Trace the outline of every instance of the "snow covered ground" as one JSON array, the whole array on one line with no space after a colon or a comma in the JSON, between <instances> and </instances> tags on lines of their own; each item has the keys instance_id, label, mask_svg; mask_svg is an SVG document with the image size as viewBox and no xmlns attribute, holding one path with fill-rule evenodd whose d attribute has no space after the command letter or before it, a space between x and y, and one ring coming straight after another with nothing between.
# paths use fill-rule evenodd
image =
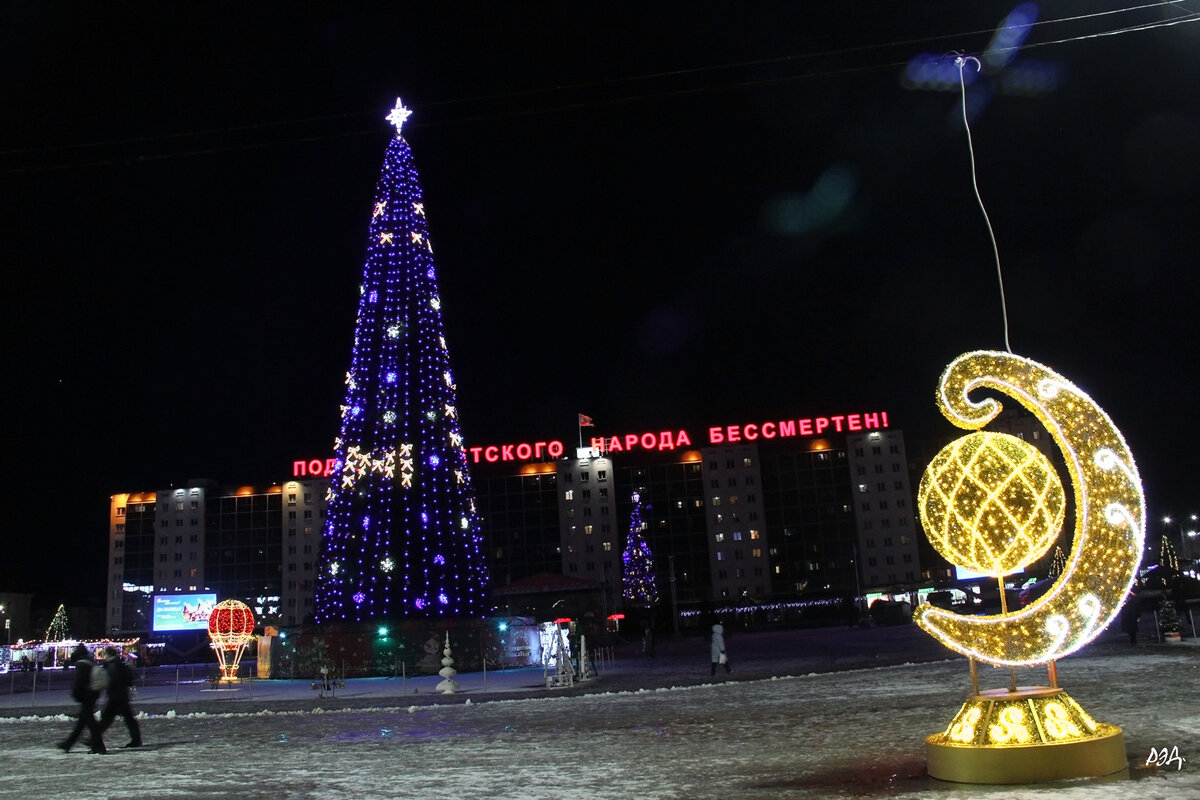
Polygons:
<instances>
[{"instance_id":1,"label":"snow covered ground","mask_svg":"<svg viewBox=\"0 0 1200 800\"><path fill-rule=\"evenodd\" d=\"M28 693L0 694L0 798L347 798L396 797L445 798L931 798L1041 798L1162 800L1200 797L1200 646L1133 646L1109 635L1059 665L1060 682L1096 719L1123 726L1131 776L1030 787L979 787L940 783L925 776L924 736L944 729L970 687L965 661L927 644L923 632L907 629L835 630L735 635L729 643L735 670L729 680L710 680L702 641L688 640L663 644L652 663L631 652L582 689L545 690L538 670L490 673L485 693L481 674L459 675L463 694L433 696L434 678L350 680L335 698L319 699L306 682L258 682L231 692L208 692L206 685L150 686L138 690L146 748L126 751L120 721L107 737L111 755L90 756L81 747L66 756L53 746L69 729L62 688L32 699ZM1159 769L1143 766L1153 750L1175 749L1183 760ZM983 668L984 687L1006 685L1008 672ZM1044 682L1044 670L1022 671L1021 684Z\"/></svg>"}]
</instances>

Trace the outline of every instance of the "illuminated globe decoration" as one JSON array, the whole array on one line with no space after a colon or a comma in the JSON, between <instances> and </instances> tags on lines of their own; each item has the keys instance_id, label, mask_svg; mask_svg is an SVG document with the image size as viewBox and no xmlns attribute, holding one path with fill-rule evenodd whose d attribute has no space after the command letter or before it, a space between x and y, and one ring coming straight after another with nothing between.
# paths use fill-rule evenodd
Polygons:
<instances>
[{"instance_id":1,"label":"illuminated globe decoration","mask_svg":"<svg viewBox=\"0 0 1200 800\"><path fill-rule=\"evenodd\" d=\"M918 493L919 512L924 531L937 551L950 562L988 576L1000 577L1024 568L1046 552L1055 541L1063 521L1066 502L1063 488L1049 460L1038 450L1017 437L1000 433L978 432L954 441L936 455L923 474Z\"/></svg>"},{"instance_id":2,"label":"illuminated globe decoration","mask_svg":"<svg viewBox=\"0 0 1200 800\"><path fill-rule=\"evenodd\" d=\"M1136 576L1144 544L1144 499L1137 469L1125 441L1104 411L1072 382L1039 363L1005 352L975 351L956 358L941 376L937 398L939 409L956 426L977 431L996 417L1002 406L995 398L971 399L971 393L987 389L1011 397L1036 416L1061 451L1073 488L1076 518L1069 558L1048 592L1024 608L988 616L966 616L924 604L914 611L916 623L946 646L971 658L973 692L944 732L926 738L929 775L944 780L973 783L1024 783L1109 774L1128 767L1121 728L1095 721L1057 685L1055 661L1092 641L1117 614ZM953 563L999 578L1047 552L1064 518L1065 494L1052 467L1040 453L1020 440L1002 434L979 432L954 441L934 458L924 473L918 495L922 524L935 547ZM1012 684L1006 689L979 691L976 661L1012 668ZM1051 686L1017 687L1015 667L1048 664Z\"/></svg>"},{"instance_id":3,"label":"illuminated globe decoration","mask_svg":"<svg viewBox=\"0 0 1200 800\"><path fill-rule=\"evenodd\" d=\"M211 612L208 623L208 632L220 666L223 681L235 681L241 658L248 643L254 639L255 620L251 609L242 602L230 599L218 603Z\"/></svg>"},{"instance_id":4,"label":"illuminated globe decoration","mask_svg":"<svg viewBox=\"0 0 1200 800\"><path fill-rule=\"evenodd\" d=\"M387 118L397 129L388 145L370 209L363 274L338 435L334 441L337 468L331 480L315 585L314 614L317 624L376 624L401 617L478 617L486 613L487 571L481 531L458 413L457 390L445 336L432 241L418 175L409 145L399 131L411 112L398 102Z\"/></svg>"}]
</instances>

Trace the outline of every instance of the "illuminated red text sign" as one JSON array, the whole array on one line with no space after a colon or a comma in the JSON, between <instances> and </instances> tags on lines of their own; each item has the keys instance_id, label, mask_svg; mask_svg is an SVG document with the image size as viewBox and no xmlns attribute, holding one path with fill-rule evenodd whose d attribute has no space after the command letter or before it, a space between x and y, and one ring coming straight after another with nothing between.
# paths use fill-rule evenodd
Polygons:
<instances>
[{"instance_id":1,"label":"illuminated red text sign","mask_svg":"<svg viewBox=\"0 0 1200 800\"><path fill-rule=\"evenodd\" d=\"M329 477L337 471L338 461L335 457L323 459L299 460L293 462L293 477L311 476L318 477Z\"/></svg>"},{"instance_id":2,"label":"illuminated red text sign","mask_svg":"<svg viewBox=\"0 0 1200 800\"><path fill-rule=\"evenodd\" d=\"M889 428L888 412L869 412L767 421L708 427L706 445L716 445L800 437L819 436L830 433L846 433ZM589 441L590 448L603 453L629 452L634 450L663 451L695 446L693 439L687 430L680 430L593 437ZM466 447L464 451L472 463L491 463L561 457L565 451L564 442L554 441ZM337 459L313 459L309 461L296 461L293 465L293 476L309 475L327 477L336 472Z\"/></svg>"},{"instance_id":3,"label":"illuminated red text sign","mask_svg":"<svg viewBox=\"0 0 1200 800\"><path fill-rule=\"evenodd\" d=\"M474 463L487 462L511 461L516 460L522 461L549 456L555 458L562 456L564 452L563 442L555 440L550 442L525 443L493 446L464 448Z\"/></svg>"}]
</instances>

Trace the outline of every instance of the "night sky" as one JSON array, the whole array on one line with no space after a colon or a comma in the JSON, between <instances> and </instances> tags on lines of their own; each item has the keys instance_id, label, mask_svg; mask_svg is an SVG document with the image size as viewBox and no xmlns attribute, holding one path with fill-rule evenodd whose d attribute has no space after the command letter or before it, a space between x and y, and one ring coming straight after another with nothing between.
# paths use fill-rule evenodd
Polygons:
<instances>
[{"instance_id":1,"label":"night sky","mask_svg":"<svg viewBox=\"0 0 1200 800\"><path fill-rule=\"evenodd\" d=\"M325 3L95 4L8 2L0 10L0 252L5 269L7 527L0 590L38 592L38 602L102 600L108 496L208 477L229 484L286 480L296 459L329 456L348 362L374 186L392 128L384 119L398 95L415 112L403 129L421 173L467 445L575 439L578 411L610 435L881 409L912 439L953 435L932 402L941 368L964 350L1005 347L1000 295L989 233L975 198L953 53L981 56L1014 3L931 0L918 3L754 3L360 4L348 11ZM1006 66L967 76L978 181L999 244L1012 350L1053 367L1088 391L1125 433L1146 484L1151 533L1163 514L1200 511L1192 430L1198 354L1194 316L1200 305L1200 23L1200 1L1112 14L1132 2L1042 2L1022 48ZM1184 24L1099 38L1095 34L1174 20ZM950 74L940 91L919 82ZM908 69L924 53L931 66Z\"/></svg>"}]
</instances>

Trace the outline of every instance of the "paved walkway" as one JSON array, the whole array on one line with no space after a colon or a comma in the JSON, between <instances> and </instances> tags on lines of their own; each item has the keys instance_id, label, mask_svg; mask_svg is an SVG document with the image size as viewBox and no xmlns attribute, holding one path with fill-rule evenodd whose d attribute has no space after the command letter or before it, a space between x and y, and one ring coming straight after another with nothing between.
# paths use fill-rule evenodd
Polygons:
<instances>
[{"instance_id":1,"label":"paved walkway","mask_svg":"<svg viewBox=\"0 0 1200 800\"><path fill-rule=\"evenodd\" d=\"M652 659L642 654L640 644L626 643L600 653L596 664L599 676L569 688L546 689L545 672L540 666L455 675L459 688L454 695L439 694L435 688L442 679L437 675L353 678L327 692L314 689L312 679L244 680L235 685L213 688L206 677L212 666L203 664L153 668L142 673L133 704L138 711L152 714L233 711L390 707L462 702L500 695L511 698L599 692L649 690L722 681L740 681L961 659L913 625L877 628L833 628L761 632L735 632L726 638L734 672L711 676L707 640L695 636L659 641ZM71 671L40 672L35 690L32 673L0 674L0 717L43 716L70 712L76 707L70 696ZM1087 649L1118 652L1197 647L1197 640L1188 637L1182 645L1144 644L1132 649L1123 635L1106 632ZM1040 667L1030 682L1045 680Z\"/></svg>"}]
</instances>

